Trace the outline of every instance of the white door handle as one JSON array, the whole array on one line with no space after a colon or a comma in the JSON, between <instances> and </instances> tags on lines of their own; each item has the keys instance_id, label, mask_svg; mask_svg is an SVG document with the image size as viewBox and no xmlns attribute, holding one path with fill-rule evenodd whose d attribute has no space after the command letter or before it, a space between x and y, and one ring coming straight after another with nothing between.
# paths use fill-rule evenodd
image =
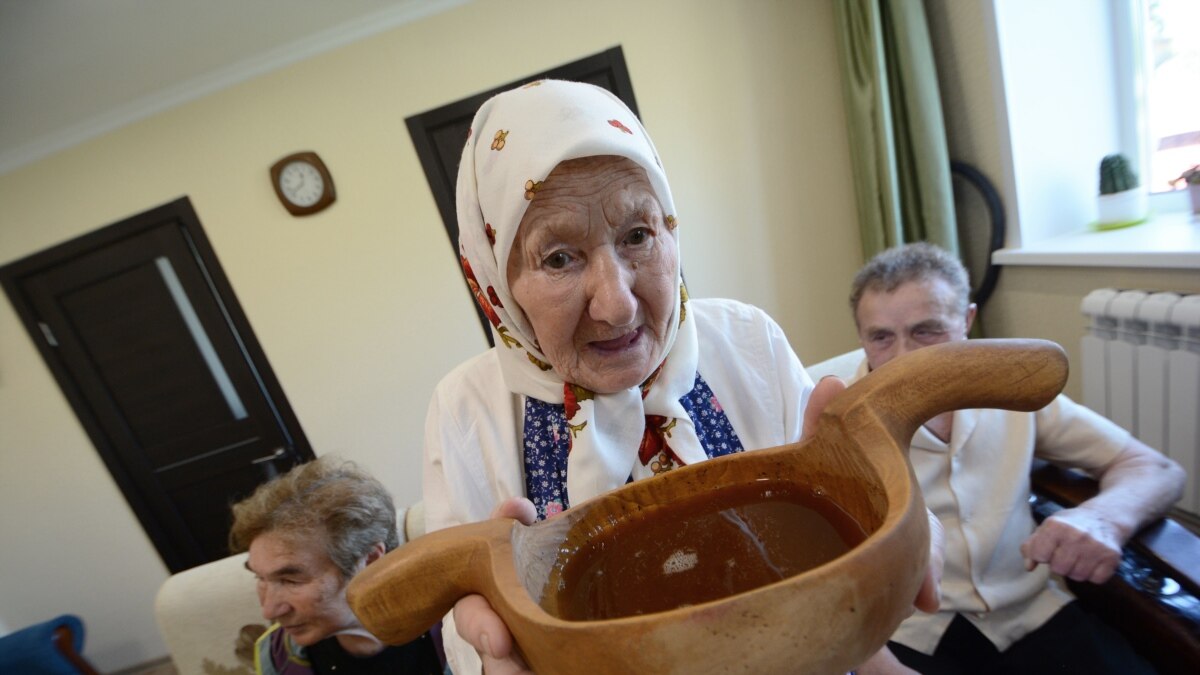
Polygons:
<instances>
[{"instance_id":1,"label":"white door handle","mask_svg":"<svg viewBox=\"0 0 1200 675\"><path fill-rule=\"evenodd\" d=\"M282 447L273 450L275 451L271 454L257 458L251 461L251 465L255 465L276 460L284 456L287 451Z\"/></svg>"}]
</instances>

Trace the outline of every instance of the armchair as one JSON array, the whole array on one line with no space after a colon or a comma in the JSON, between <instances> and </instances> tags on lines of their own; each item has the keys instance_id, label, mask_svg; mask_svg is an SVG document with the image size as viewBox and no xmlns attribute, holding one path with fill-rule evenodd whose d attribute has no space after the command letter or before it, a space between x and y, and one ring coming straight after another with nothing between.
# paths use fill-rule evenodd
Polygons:
<instances>
[{"instance_id":1,"label":"armchair","mask_svg":"<svg viewBox=\"0 0 1200 675\"><path fill-rule=\"evenodd\" d=\"M21 673L27 675L99 675L97 671L82 654L85 631L81 618L68 614L18 630L0 638L0 673Z\"/></svg>"},{"instance_id":2,"label":"armchair","mask_svg":"<svg viewBox=\"0 0 1200 675\"><path fill-rule=\"evenodd\" d=\"M1200 671L1200 537L1168 516L1148 525L1127 544L1118 573L1104 585L1066 581L1066 585L1084 607L1118 630L1163 675L1191 675ZM1086 475L1035 460L1031 475L1031 508L1038 523L1058 510L1075 506L1097 493L1098 483ZM859 348L823 361L806 368L813 379L834 375L847 379L853 376L864 355Z\"/></svg>"}]
</instances>

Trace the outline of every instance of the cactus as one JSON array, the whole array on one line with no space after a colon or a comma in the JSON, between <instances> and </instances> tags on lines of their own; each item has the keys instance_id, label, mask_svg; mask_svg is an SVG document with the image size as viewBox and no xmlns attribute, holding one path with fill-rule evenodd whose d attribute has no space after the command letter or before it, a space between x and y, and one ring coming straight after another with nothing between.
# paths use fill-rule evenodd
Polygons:
<instances>
[{"instance_id":1,"label":"cactus","mask_svg":"<svg viewBox=\"0 0 1200 675\"><path fill-rule=\"evenodd\" d=\"M1100 195L1111 194L1139 187L1139 182L1127 159L1124 155L1118 153L1108 155L1103 158L1100 165Z\"/></svg>"}]
</instances>

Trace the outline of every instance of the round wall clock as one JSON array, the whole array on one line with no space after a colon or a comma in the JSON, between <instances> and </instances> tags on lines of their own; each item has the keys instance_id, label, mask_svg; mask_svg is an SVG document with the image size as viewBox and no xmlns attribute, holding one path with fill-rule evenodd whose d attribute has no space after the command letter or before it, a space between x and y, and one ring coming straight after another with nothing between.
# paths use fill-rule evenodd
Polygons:
<instances>
[{"instance_id":1,"label":"round wall clock","mask_svg":"<svg viewBox=\"0 0 1200 675\"><path fill-rule=\"evenodd\" d=\"M301 216L314 214L326 208L336 200L333 178L324 163L316 153L307 151L290 154L276 162L270 169L272 184L277 195L285 207L292 215Z\"/></svg>"}]
</instances>

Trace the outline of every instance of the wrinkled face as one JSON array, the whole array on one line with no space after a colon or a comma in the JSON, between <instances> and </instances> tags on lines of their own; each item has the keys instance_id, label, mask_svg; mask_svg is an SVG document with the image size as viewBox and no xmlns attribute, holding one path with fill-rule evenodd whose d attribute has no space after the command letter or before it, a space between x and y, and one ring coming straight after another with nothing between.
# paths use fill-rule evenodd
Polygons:
<instances>
[{"instance_id":1,"label":"wrinkled face","mask_svg":"<svg viewBox=\"0 0 1200 675\"><path fill-rule=\"evenodd\" d=\"M263 617L270 622L279 622L284 630L301 646L309 646L344 629L358 627L359 623L349 607L345 597L345 582L319 540L283 536L271 531L258 536L252 541L246 566L256 577L258 595Z\"/></svg>"},{"instance_id":2,"label":"wrinkled face","mask_svg":"<svg viewBox=\"0 0 1200 675\"><path fill-rule=\"evenodd\" d=\"M934 344L965 339L976 311L975 304L970 304L965 315L958 311L955 294L950 284L938 276L904 283L890 293L874 289L866 290L861 297L856 312L856 318L860 342L864 349L871 369L877 368L896 357L916 349Z\"/></svg>"},{"instance_id":3,"label":"wrinkled face","mask_svg":"<svg viewBox=\"0 0 1200 675\"><path fill-rule=\"evenodd\" d=\"M567 381L599 393L612 393L640 384L661 362L678 292L676 286L678 255L675 234L665 226L663 212L643 169L631 160L607 156L561 162L542 184L522 220L508 261L507 275L512 295L528 318L541 349L558 375Z\"/></svg>"}]
</instances>

